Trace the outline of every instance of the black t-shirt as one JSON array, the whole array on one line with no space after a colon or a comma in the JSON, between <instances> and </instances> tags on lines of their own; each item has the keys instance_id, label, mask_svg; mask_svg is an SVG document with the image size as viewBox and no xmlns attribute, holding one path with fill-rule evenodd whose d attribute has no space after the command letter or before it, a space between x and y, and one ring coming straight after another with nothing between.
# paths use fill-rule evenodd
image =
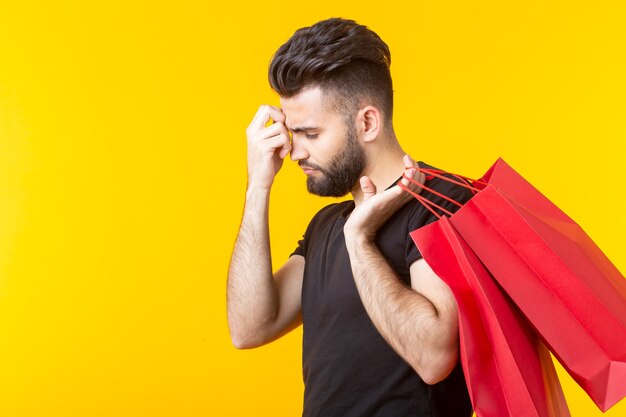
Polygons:
<instances>
[{"instance_id":1,"label":"black t-shirt","mask_svg":"<svg viewBox=\"0 0 626 417\"><path fill-rule=\"evenodd\" d=\"M402 417L406 416L453 417L467 417L473 414L460 363L444 381L434 385L426 385L418 375L386 342L372 323L362 303L355 284L344 239L343 228L349 214L355 206L353 200L326 206L314 216L294 253L306 257L302 293L304 405L303 417ZM404 285L410 286L410 265L421 257L408 232L438 219L414 199L405 205L377 232L376 244ZM473 195L467 190L443 180L434 178L426 181L426 185L460 202L466 202ZM457 207L424 190L421 195L452 211ZM430 166L420 163L423 168Z\"/></svg>"}]
</instances>

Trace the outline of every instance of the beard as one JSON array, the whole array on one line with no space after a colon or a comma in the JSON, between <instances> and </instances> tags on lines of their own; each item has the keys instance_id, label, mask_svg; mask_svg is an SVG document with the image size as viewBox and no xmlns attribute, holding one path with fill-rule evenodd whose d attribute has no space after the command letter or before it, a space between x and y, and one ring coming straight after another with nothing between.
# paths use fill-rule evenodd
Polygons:
<instances>
[{"instance_id":1,"label":"beard","mask_svg":"<svg viewBox=\"0 0 626 417\"><path fill-rule=\"evenodd\" d=\"M311 164L306 161L300 161L298 165L310 167L319 171L322 175L318 178L311 176L307 177L307 189L309 193L320 196L341 197L347 194L357 186L361 175L365 168L366 162L366 158L365 153L358 141L356 130L352 124L348 124L346 136L346 146L334 156L325 168L318 165Z\"/></svg>"}]
</instances>

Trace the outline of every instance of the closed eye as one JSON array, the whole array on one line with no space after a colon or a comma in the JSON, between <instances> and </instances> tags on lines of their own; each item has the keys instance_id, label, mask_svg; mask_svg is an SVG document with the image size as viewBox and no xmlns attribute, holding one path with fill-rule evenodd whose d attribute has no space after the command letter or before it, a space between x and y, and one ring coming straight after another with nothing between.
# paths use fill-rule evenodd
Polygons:
<instances>
[{"instance_id":1,"label":"closed eye","mask_svg":"<svg viewBox=\"0 0 626 417\"><path fill-rule=\"evenodd\" d=\"M311 126L300 126L296 127L288 128L292 135L303 135L305 138L310 140L318 138L320 131L319 127Z\"/></svg>"}]
</instances>

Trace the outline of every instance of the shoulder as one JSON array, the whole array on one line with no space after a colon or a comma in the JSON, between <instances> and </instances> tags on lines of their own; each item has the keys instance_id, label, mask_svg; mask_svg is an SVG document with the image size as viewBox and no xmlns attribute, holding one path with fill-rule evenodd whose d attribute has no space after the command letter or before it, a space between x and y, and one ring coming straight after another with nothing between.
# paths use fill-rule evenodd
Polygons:
<instances>
[{"instance_id":1,"label":"shoulder","mask_svg":"<svg viewBox=\"0 0 626 417\"><path fill-rule=\"evenodd\" d=\"M347 215L354 207L354 201L350 200L331 204L330 204L320 209L311 219L307 228L307 234L309 234L317 228L333 223L342 216Z\"/></svg>"},{"instance_id":2,"label":"shoulder","mask_svg":"<svg viewBox=\"0 0 626 417\"><path fill-rule=\"evenodd\" d=\"M343 202L330 204L320 209L309 222L302 239L298 243L298 248L291 254L306 256L310 243L316 240L316 236L324 235L336 222L343 214L349 212L354 206L354 201L345 201Z\"/></svg>"},{"instance_id":3,"label":"shoulder","mask_svg":"<svg viewBox=\"0 0 626 417\"><path fill-rule=\"evenodd\" d=\"M348 200L342 202L330 204L320 209L314 216L311 221L311 223L316 222L332 219L348 214L354 207L354 200Z\"/></svg>"}]
</instances>

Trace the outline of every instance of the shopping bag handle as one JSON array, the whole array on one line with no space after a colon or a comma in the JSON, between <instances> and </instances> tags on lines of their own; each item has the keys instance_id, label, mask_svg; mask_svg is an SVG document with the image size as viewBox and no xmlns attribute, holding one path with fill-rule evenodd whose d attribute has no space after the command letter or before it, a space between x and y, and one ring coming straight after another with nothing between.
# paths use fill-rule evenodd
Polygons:
<instances>
[{"instance_id":1,"label":"shopping bag handle","mask_svg":"<svg viewBox=\"0 0 626 417\"><path fill-rule=\"evenodd\" d=\"M438 169L425 168L417 167L406 167L405 170L412 169L416 169L416 170L426 174L431 174L428 176L438 178L469 189L475 193L481 190L468 184L470 183L475 184L479 184L485 187L489 184L484 181L475 179L465 176L458 174L450 173L446 171ZM455 181L448 177L442 174L451 175L455 177L461 181ZM407 179L415 184L415 180L410 179L403 175Z\"/></svg>"},{"instance_id":2,"label":"shopping bag handle","mask_svg":"<svg viewBox=\"0 0 626 417\"><path fill-rule=\"evenodd\" d=\"M398 182L398 186L405 191L409 193L414 197L427 209L435 216L440 219L442 216L433 209L432 206L444 212L450 216L453 214L442 207L418 194L409 188L401 182ZM427 187L423 187L421 188L427 189Z\"/></svg>"},{"instance_id":3,"label":"shopping bag handle","mask_svg":"<svg viewBox=\"0 0 626 417\"><path fill-rule=\"evenodd\" d=\"M442 170L417 167L407 167L407 169L414 169L427 175L427 179L431 179L435 177L468 189L474 194L478 193L481 190L471 185L470 183L486 186L486 182L479 180L475 180L468 177L457 174L453 174ZM398 186L405 191L409 192L412 196L416 198L421 204L438 218L443 217L434 210L437 209L452 217L452 212L431 201L412 190L399 180ZM407 180L412 184L460 207L464 206L457 201L409 177L403 173L403 178ZM456 177L460 181L456 181L442 174L447 174Z\"/></svg>"}]
</instances>

